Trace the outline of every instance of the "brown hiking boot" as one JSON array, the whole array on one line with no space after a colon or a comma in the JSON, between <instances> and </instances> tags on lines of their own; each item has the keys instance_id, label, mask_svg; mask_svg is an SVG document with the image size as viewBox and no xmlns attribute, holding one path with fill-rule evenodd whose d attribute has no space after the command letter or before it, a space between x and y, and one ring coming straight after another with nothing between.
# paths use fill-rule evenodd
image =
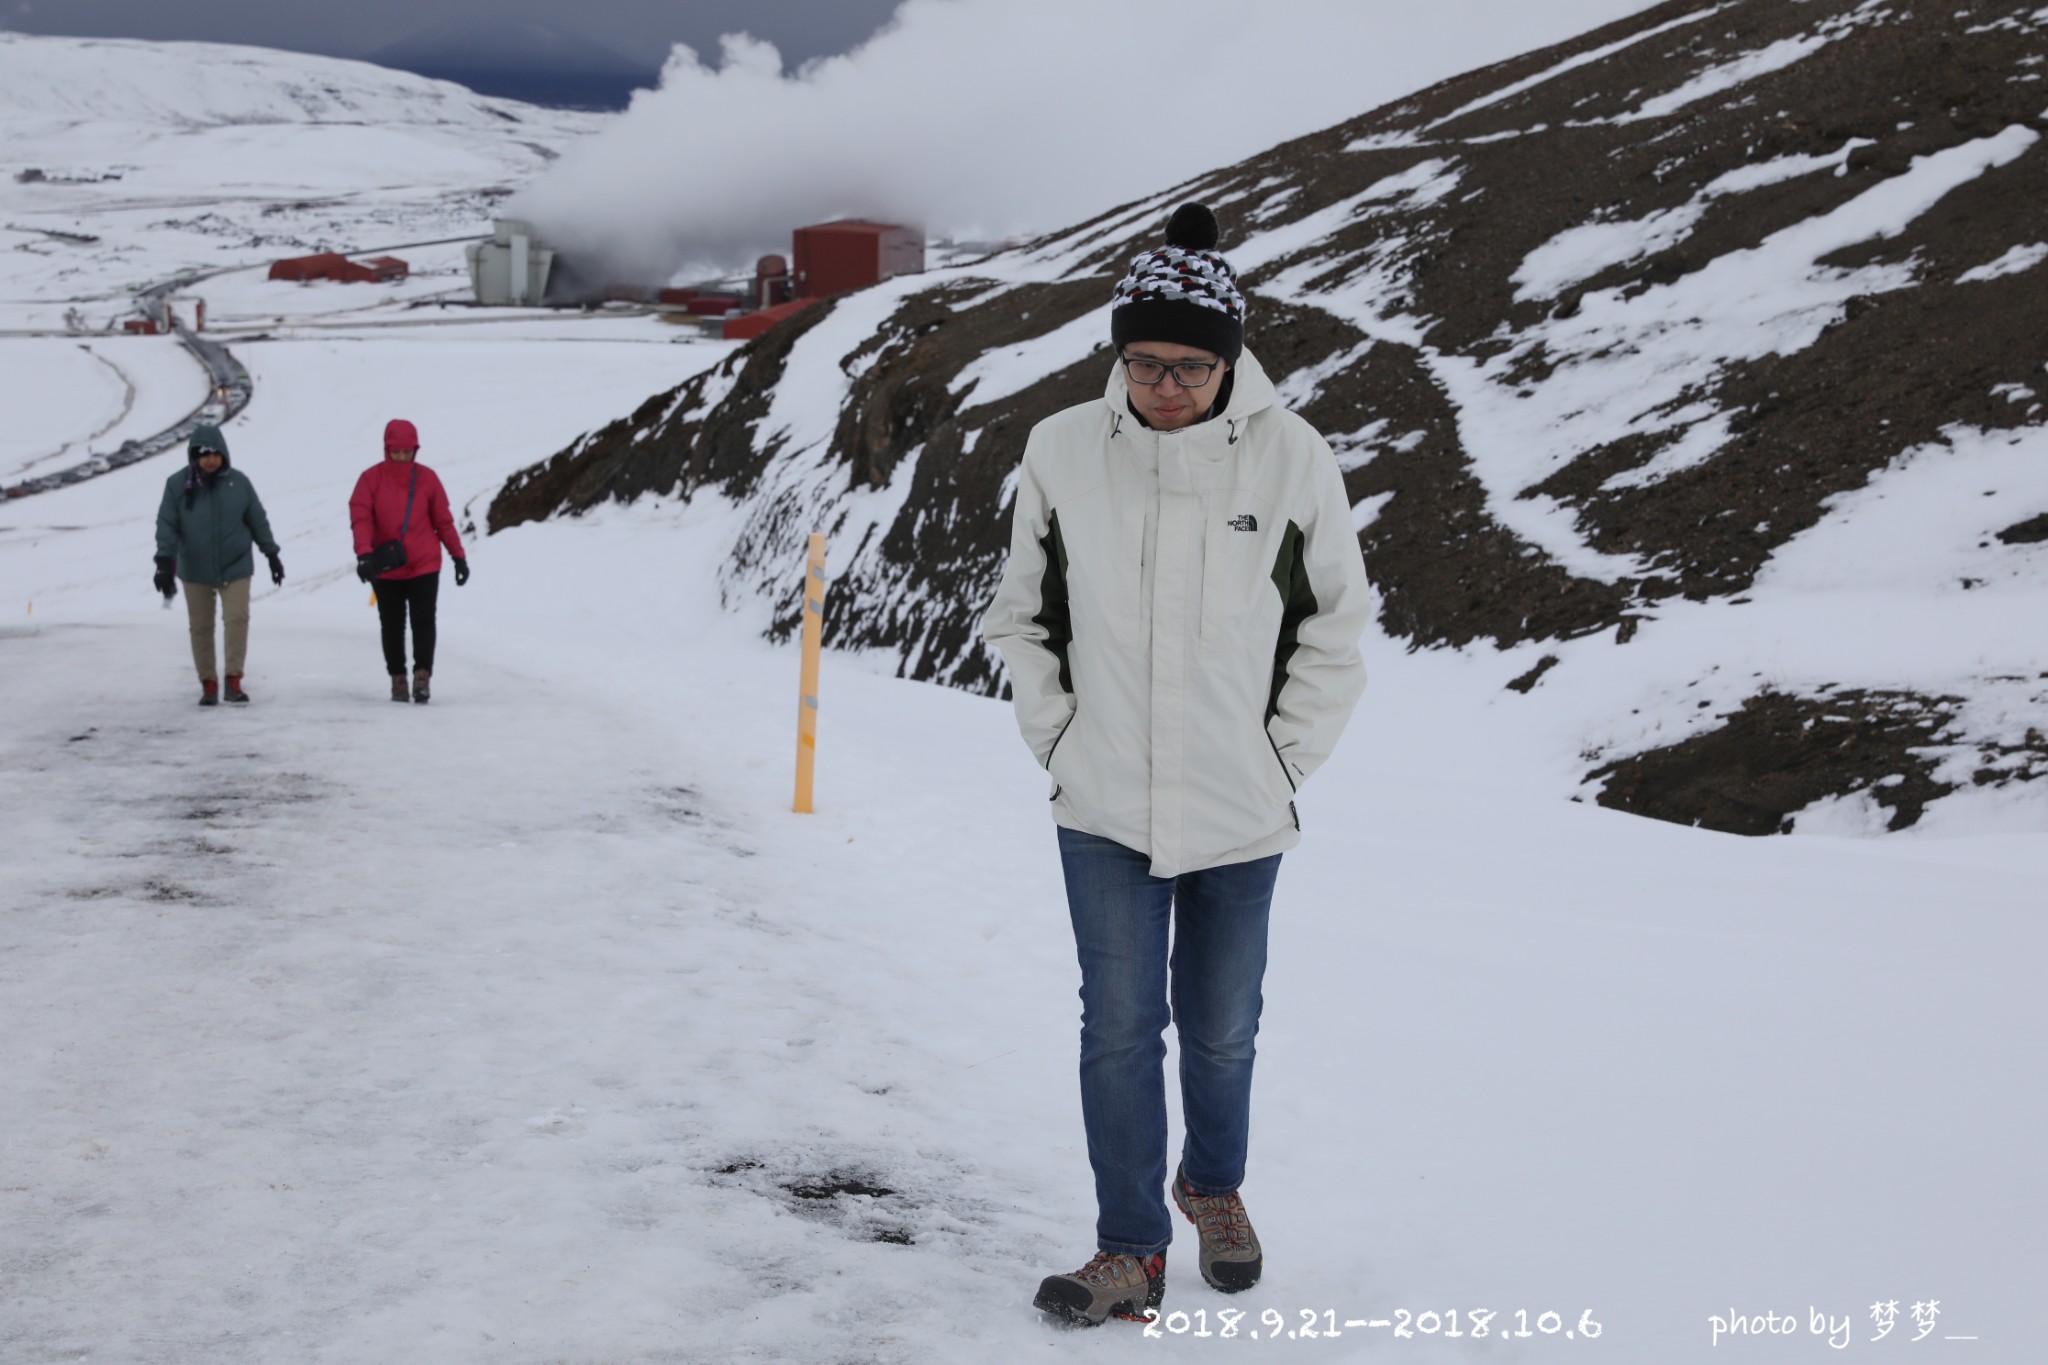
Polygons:
<instances>
[{"instance_id":1,"label":"brown hiking boot","mask_svg":"<svg viewBox=\"0 0 2048 1365\"><path fill-rule=\"evenodd\" d=\"M415 671L412 687L412 699L415 703L424 704L430 701L430 683L431 675L427 670L421 669Z\"/></svg>"},{"instance_id":2,"label":"brown hiking boot","mask_svg":"<svg viewBox=\"0 0 2048 1365\"><path fill-rule=\"evenodd\" d=\"M221 700L231 704L246 704L251 700L241 687L241 675L230 674L225 677Z\"/></svg>"},{"instance_id":3,"label":"brown hiking boot","mask_svg":"<svg viewBox=\"0 0 2048 1365\"><path fill-rule=\"evenodd\" d=\"M1258 1284L1263 1268L1262 1249L1238 1193L1207 1196L1192 1191L1182 1170L1177 1170L1172 1187L1174 1202L1196 1228L1199 1241L1198 1267L1204 1281L1220 1293L1237 1293Z\"/></svg>"},{"instance_id":4,"label":"brown hiking boot","mask_svg":"<svg viewBox=\"0 0 2048 1365\"><path fill-rule=\"evenodd\" d=\"M1075 1326L1099 1326L1111 1315L1128 1320L1146 1320L1150 1311L1157 1309L1163 1298L1165 1256L1163 1252L1142 1259L1134 1255L1100 1252L1085 1266L1071 1274L1050 1276L1041 1282L1033 1306Z\"/></svg>"},{"instance_id":5,"label":"brown hiking boot","mask_svg":"<svg viewBox=\"0 0 2048 1365\"><path fill-rule=\"evenodd\" d=\"M198 704L202 706L216 706L219 700L217 679L202 679L202 694Z\"/></svg>"},{"instance_id":6,"label":"brown hiking boot","mask_svg":"<svg viewBox=\"0 0 2048 1365\"><path fill-rule=\"evenodd\" d=\"M409 703L411 699L407 678L402 673L390 676L391 690L390 699L394 702Z\"/></svg>"}]
</instances>

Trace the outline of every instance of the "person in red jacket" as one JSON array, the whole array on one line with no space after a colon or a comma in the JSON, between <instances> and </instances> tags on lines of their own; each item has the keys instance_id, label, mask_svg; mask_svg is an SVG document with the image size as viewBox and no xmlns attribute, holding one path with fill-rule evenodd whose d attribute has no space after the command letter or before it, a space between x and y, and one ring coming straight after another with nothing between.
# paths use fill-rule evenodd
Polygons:
<instances>
[{"instance_id":1,"label":"person in red jacket","mask_svg":"<svg viewBox=\"0 0 2048 1365\"><path fill-rule=\"evenodd\" d=\"M380 618L383 650L394 702L428 703L436 643L436 608L444 544L453 562L457 587L468 582L469 568L444 487L433 470L417 462L418 436L413 423L398 418L386 424L383 461L361 473L349 503L359 579L373 583ZM415 670L408 690L404 631L409 613L412 627Z\"/></svg>"}]
</instances>

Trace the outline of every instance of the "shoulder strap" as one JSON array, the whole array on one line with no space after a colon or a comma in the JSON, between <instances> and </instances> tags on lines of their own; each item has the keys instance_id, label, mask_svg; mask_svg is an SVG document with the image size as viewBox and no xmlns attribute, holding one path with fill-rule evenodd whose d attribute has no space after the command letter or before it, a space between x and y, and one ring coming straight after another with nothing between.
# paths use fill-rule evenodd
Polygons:
<instances>
[{"instance_id":1,"label":"shoulder strap","mask_svg":"<svg viewBox=\"0 0 2048 1365\"><path fill-rule=\"evenodd\" d=\"M398 539L402 541L405 537L409 523L410 512L413 502L417 484L418 466L415 460L413 464L405 512L402 521Z\"/></svg>"}]
</instances>

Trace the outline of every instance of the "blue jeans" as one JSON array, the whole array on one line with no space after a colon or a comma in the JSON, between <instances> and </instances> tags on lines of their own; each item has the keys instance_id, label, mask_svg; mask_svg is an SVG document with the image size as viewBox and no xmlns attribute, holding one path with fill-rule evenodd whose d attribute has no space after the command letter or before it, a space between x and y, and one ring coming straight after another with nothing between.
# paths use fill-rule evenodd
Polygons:
<instances>
[{"instance_id":1,"label":"blue jeans","mask_svg":"<svg viewBox=\"0 0 2048 1365\"><path fill-rule=\"evenodd\" d=\"M1162 879L1149 875L1149 857L1108 839L1060 827L1058 838L1082 976L1081 1095L1089 1155L1096 1183L1099 1250L1145 1256L1166 1248L1173 1228L1165 1202L1167 1141L1163 1034L1169 1019L1177 1025L1184 1127L1183 1170L1198 1194L1235 1192L1243 1178L1248 1137L1250 1089L1266 959L1268 916L1280 855Z\"/></svg>"}]
</instances>

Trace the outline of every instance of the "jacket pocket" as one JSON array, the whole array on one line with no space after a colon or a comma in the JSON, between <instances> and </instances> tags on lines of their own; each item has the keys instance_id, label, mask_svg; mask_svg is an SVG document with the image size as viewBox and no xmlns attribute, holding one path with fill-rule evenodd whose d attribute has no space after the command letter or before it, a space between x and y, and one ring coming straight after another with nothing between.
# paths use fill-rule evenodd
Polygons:
<instances>
[{"instance_id":1,"label":"jacket pocket","mask_svg":"<svg viewBox=\"0 0 2048 1365\"><path fill-rule=\"evenodd\" d=\"M1294 829L1299 832L1302 827L1295 799L1298 789L1292 772L1267 729L1265 735L1269 749L1285 783L1285 794L1282 798Z\"/></svg>"},{"instance_id":2,"label":"jacket pocket","mask_svg":"<svg viewBox=\"0 0 2048 1365\"><path fill-rule=\"evenodd\" d=\"M1278 767L1285 783L1287 796L1291 799L1298 790L1293 774L1288 767L1275 742L1271 737L1270 731L1265 731L1266 741L1274 762Z\"/></svg>"},{"instance_id":3,"label":"jacket pocket","mask_svg":"<svg viewBox=\"0 0 2048 1365\"><path fill-rule=\"evenodd\" d=\"M1045 763L1046 770L1052 778L1052 786L1048 799L1055 801L1059 798L1064 786L1053 772L1053 765L1063 743L1078 716L1078 707L1068 718L1048 751Z\"/></svg>"}]
</instances>

